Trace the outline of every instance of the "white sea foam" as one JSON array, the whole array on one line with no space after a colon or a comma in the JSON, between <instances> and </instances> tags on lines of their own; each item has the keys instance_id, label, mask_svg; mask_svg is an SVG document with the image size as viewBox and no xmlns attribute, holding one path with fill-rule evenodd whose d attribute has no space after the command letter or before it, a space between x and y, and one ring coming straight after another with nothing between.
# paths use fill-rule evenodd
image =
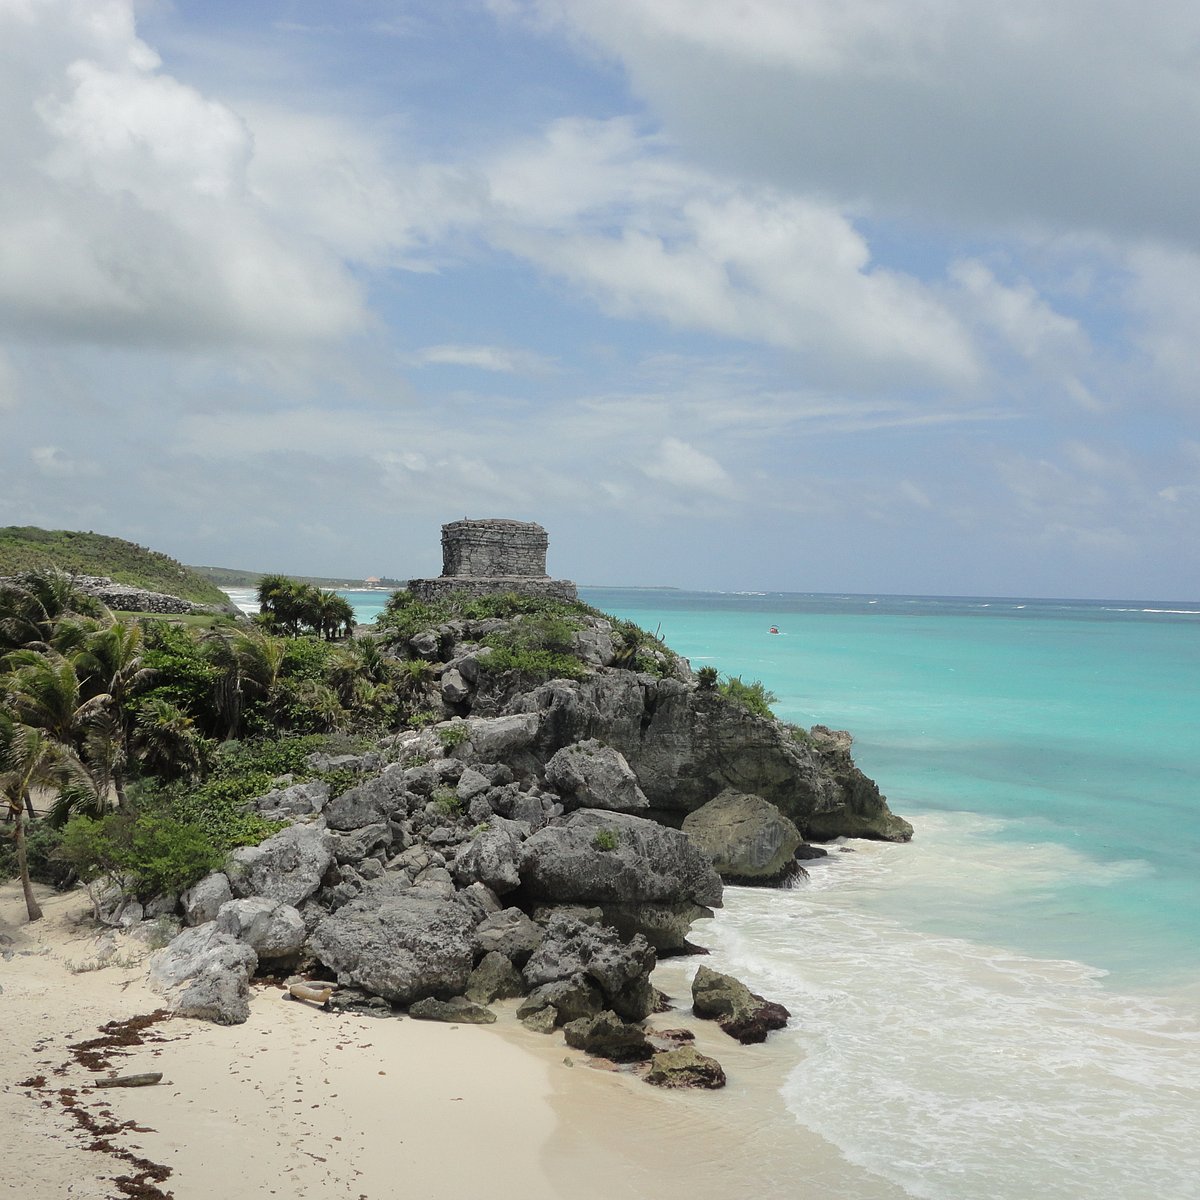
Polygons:
<instances>
[{"instance_id":1,"label":"white sea foam","mask_svg":"<svg viewBox=\"0 0 1200 1200\"><path fill-rule=\"evenodd\" d=\"M795 1020L779 1049L797 1058L782 1095L798 1121L837 1145L848 1160L886 1178L922 1200L1029 1200L1125 1200L1193 1196L1200 1173L1200 1019L1178 997L1123 994L1104 986L1104 973L1081 962L1038 958L959 938L917 933L874 903L896 889L912 848L855 843L855 852L812 863L809 883L785 893L733 888L706 941L716 956L713 966L739 974L756 990L788 1005ZM977 901L1008 886L1031 887L1065 873L1111 879L1110 867L1056 846L1027 847L1007 878L980 865L987 855L971 854L955 882Z\"/></svg>"},{"instance_id":2,"label":"white sea foam","mask_svg":"<svg viewBox=\"0 0 1200 1200\"><path fill-rule=\"evenodd\" d=\"M257 596L257 590L253 588L221 588L239 610L244 614L249 615L257 614L260 608Z\"/></svg>"}]
</instances>

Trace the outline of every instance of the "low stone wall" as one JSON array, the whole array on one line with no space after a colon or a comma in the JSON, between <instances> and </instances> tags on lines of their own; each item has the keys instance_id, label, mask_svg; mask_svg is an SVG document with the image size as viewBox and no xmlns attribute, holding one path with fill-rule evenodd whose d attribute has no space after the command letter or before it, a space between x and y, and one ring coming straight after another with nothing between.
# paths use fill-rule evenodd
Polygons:
<instances>
[{"instance_id":1,"label":"low stone wall","mask_svg":"<svg viewBox=\"0 0 1200 1200\"><path fill-rule=\"evenodd\" d=\"M73 584L78 590L96 598L112 611L139 612L168 615L176 615L210 611L208 607L196 604L172 595L154 592L118 583L109 578L74 574L71 578ZM0 578L0 582L20 582L20 577Z\"/></svg>"},{"instance_id":2,"label":"low stone wall","mask_svg":"<svg viewBox=\"0 0 1200 1200\"><path fill-rule=\"evenodd\" d=\"M510 593L567 601L577 601L577 589L573 581L523 576L444 577L410 580L407 589L423 602L437 602L454 593L474 597Z\"/></svg>"},{"instance_id":3,"label":"low stone wall","mask_svg":"<svg viewBox=\"0 0 1200 1200\"><path fill-rule=\"evenodd\" d=\"M178 615L202 611L200 607L186 600L173 596L115 584L110 588L97 590L91 593L112 611L137 612Z\"/></svg>"}]
</instances>

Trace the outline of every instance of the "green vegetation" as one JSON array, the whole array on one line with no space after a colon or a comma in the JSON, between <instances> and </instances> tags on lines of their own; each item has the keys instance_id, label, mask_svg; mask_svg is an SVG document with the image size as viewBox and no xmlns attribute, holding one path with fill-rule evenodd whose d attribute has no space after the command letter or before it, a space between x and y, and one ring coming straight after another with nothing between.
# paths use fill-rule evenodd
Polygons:
<instances>
[{"instance_id":1,"label":"green vegetation","mask_svg":"<svg viewBox=\"0 0 1200 1200\"><path fill-rule=\"evenodd\" d=\"M584 618L603 618L612 625L616 654L613 666L661 676L669 674L678 660L659 637L642 629L632 622L611 617L584 603L511 593L475 597L464 593L453 594L431 604L405 591L394 593L375 623L388 646L404 647L411 638L452 621L500 619L514 622L509 628L485 637L484 642L494 653L480 658L480 667L491 674L510 672L529 677L579 678L588 670L574 649L574 635L584 627Z\"/></svg>"},{"instance_id":2,"label":"green vegetation","mask_svg":"<svg viewBox=\"0 0 1200 1200\"><path fill-rule=\"evenodd\" d=\"M600 851L614 851L618 845L618 835L616 830L609 828L597 830L592 840L593 847Z\"/></svg>"},{"instance_id":3,"label":"green vegetation","mask_svg":"<svg viewBox=\"0 0 1200 1200\"><path fill-rule=\"evenodd\" d=\"M30 920L41 915L29 884L39 868L33 847L48 840L41 828L69 824L75 829L62 852L82 875L105 872L143 891L202 872L234 846L254 844L279 827L246 810L248 800L267 791L280 773L308 777L304 761L314 750L347 743L330 735L355 727L368 742L372 733L398 727L424 695L429 672L410 673L368 639L335 644L290 628L286 637L247 623L200 628L163 620L118 618L77 590L63 573L42 570L0 586L0 797L12 851L0 857L23 881ZM48 814L35 820L33 797L46 792L52 799Z\"/></svg>"},{"instance_id":4,"label":"green vegetation","mask_svg":"<svg viewBox=\"0 0 1200 1200\"><path fill-rule=\"evenodd\" d=\"M574 650L574 635L581 627L576 613L568 614L552 610L523 615L504 630L485 637L484 644L493 652L479 659L481 669L488 673L511 672L525 676L580 679L586 671L585 665Z\"/></svg>"},{"instance_id":5,"label":"green vegetation","mask_svg":"<svg viewBox=\"0 0 1200 1200\"><path fill-rule=\"evenodd\" d=\"M718 692L730 701L761 717L770 718L775 716L770 706L778 701L778 696L768 690L760 681L744 682L740 676L729 676L718 685Z\"/></svg>"},{"instance_id":6,"label":"green vegetation","mask_svg":"<svg viewBox=\"0 0 1200 1200\"><path fill-rule=\"evenodd\" d=\"M433 792L432 801L440 813L448 817L456 817L462 813L464 807L463 802L454 791L447 788L438 788Z\"/></svg>"},{"instance_id":7,"label":"green vegetation","mask_svg":"<svg viewBox=\"0 0 1200 1200\"><path fill-rule=\"evenodd\" d=\"M272 631L296 638L302 633L309 633L323 637L326 641L347 636L354 630L354 610L345 597L278 575L263 576L257 588L260 606L259 622Z\"/></svg>"},{"instance_id":8,"label":"green vegetation","mask_svg":"<svg viewBox=\"0 0 1200 1200\"><path fill-rule=\"evenodd\" d=\"M439 740L448 751L468 740L469 736L469 727L464 723L455 723L441 728L437 731Z\"/></svg>"},{"instance_id":9,"label":"green vegetation","mask_svg":"<svg viewBox=\"0 0 1200 1200\"><path fill-rule=\"evenodd\" d=\"M696 673L697 683L700 689L705 690L716 690L719 679L718 669L710 665L706 665L698 669Z\"/></svg>"},{"instance_id":10,"label":"green vegetation","mask_svg":"<svg viewBox=\"0 0 1200 1200\"><path fill-rule=\"evenodd\" d=\"M437 603L425 602L408 591L397 591L391 596L375 624L389 644L403 642L417 634L454 620L510 619L521 616L556 616L568 621L592 610L582 604L514 593L505 593L476 597L463 593L453 593Z\"/></svg>"},{"instance_id":11,"label":"green vegetation","mask_svg":"<svg viewBox=\"0 0 1200 1200\"><path fill-rule=\"evenodd\" d=\"M85 883L109 879L143 902L163 893L176 893L220 867L225 857L200 826L158 813L112 813L99 820L76 816L65 827L59 853Z\"/></svg>"},{"instance_id":12,"label":"green vegetation","mask_svg":"<svg viewBox=\"0 0 1200 1200\"><path fill-rule=\"evenodd\" d=\"M229 599L212 583L170 557L118 538L87 532L46 530L35 527L0 527L0 578L51 568L68 573L110 577L120 583L177 596L202 604L227 605Z\"/></svg>"}]
</instances>

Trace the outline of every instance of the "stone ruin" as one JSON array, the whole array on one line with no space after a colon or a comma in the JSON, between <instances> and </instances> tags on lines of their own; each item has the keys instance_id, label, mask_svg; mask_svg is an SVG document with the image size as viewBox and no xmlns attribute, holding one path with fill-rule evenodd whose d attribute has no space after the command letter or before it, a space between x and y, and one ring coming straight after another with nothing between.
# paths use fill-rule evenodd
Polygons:
<instances>
[{"instance_id":1,"label":"stone ruin","mask_svg":"<svg viewBox=\"0 0 1200 1200\"><path fill-rule=\"evenodd\" d=\"M442 525L443 572L439 578L409 580L408 590L424 601L434 601L451 593L459 593L476 596L509 592L570 601L577 600L576 586L572 581L551 579L546 572L547 534L545 529L536 523L502 519L464 520Z\"/></svg>"}]
</instances>

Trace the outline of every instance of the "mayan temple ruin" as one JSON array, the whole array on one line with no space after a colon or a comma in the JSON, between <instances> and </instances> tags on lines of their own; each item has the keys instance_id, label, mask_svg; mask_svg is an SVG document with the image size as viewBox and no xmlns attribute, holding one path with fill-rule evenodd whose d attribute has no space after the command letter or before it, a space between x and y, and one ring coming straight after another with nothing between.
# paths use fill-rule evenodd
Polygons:
<instances>
[{"instance_id":1,"label":"mayan temple ruin","mask_svg":"<svg viewBox=\"0 0 1200 1200\"><path fill-rule=\"evenodd\" d=\"M409 580L408 589L422 600L431 601L453 592L474 595L514 592L564 600L576 600L577 594L573 581L551 579L546 572L547 532L540 524L503 519L464 520L442 525L443 572L439 578Z\"/></svg>"}]
</instances>

